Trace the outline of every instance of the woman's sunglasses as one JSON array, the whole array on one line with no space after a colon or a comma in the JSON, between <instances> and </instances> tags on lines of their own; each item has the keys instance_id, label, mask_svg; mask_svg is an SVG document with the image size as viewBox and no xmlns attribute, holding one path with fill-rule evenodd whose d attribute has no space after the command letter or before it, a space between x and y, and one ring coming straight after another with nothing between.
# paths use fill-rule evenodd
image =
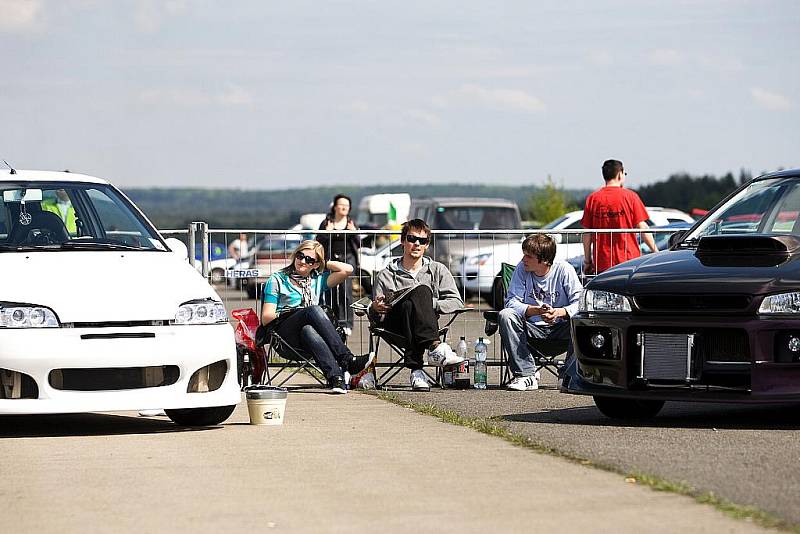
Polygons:
<instances>
[{"instance_id":1,"label":"woman's sunglasses","mask_svg":"<svg viewBox=\"0 0 800 534\"><path fill-rule=\"evenodd\" d=\"M406 241L412 244L418 243L423 246L428 244L431 238L427 237L423 237L411 235L407 235L406 237Z\"/></svg>"},{"instance_id":2,"label":"woman's sunglasses","mask_svg":"<svg viewBox=\"0 0 800 534\"><path fill-rule=\"evenodd\" d=\"M319 263L319 261L316 257L308 256L302 253L298 253L296 257L296 258L309 265L313 265L317 263Z\"/></svg>"}]
</instances>

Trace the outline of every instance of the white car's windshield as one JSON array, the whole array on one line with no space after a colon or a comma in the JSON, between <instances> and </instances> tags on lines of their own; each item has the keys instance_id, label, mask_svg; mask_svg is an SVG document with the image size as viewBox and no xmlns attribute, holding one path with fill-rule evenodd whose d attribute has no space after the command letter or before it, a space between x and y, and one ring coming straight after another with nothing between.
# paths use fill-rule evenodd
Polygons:
<instances>
[{"instance_id":1,"label":"white car's windshield","mask_svg":"<svg viewBox=\"0 0 800 534\"><path fill-rule=\"evenodd\" d=\"M140 250L167 250L166 246L155 231L117 190L105 184L66 182L5 182L0 185L4 209L0 210L0 251L25 249L64 250L131 249Z\"/></svg>"},{"instance_id":2,"label":"white car's windshield","mask_svg":"<svg viewBox=\"0 0 800 534\"><path fill-rule=\"evenodd\" d=\"M771 179L754 182L734 196L707 217L705 221L686 237L686 241L696 239L704 236L742 234L791 234L800 235L800 225L798 217L800 213L800 180Z\"/></svg>"}]
</instances>

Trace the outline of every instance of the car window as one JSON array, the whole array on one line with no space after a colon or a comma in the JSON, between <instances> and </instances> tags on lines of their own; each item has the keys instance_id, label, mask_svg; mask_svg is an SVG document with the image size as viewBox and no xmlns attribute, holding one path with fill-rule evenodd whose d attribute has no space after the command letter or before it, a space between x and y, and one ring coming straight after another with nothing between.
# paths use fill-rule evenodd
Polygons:
<instances>
[{"instance_id":1,"label":"car window","mask_svg":"<svg viewBox=\"0 0 800 534\"><path fill-rule=\"evenodd\" d=\"M562 243L567 243L571 244L576 243L580 243L582 239L581 234L576 233L574 234L566 234L562 236ZM566 229L574 230L579 229L583 229L583 227L580 220L577 220L567 226Z\"/></svg>"},{"instance_id":2,"label":"car window","mask_svg":"<svg viewBox=\"0 0 800 534\"><path fill-rule=\"evenodd\" d=\"M157 239L134 212L132 212L113 189L105 187L89 187L85 189L89 202L97 213L99 228L92 237L102 237L121 244L146 248L162 248L153 244Z\"/></svg>"},{"instance_id":3,"label":"car window","mask_svg":"<svg viewBox=\"0 0 800 534\"><path fill-rule=\"evenodd\" d=\"M743 189L717 210L708 216L705 222L687 237L690 239L710 235L746 234L759 232L772 233L781 233L792 232L800 204L799 181L764 180L755 182Z\"/></svg>"},{"instance_id":4,"label":"car window","mask_svg":"<svg viewBox=\"0 0 800 534\"><path fill-rule=\"evenodd\" d=\"M569 218L569 215L564 215L560 217L543 226L542 229L547 229L556 228ZM577 223L580 224L580 218Z\"/></svg>"},{"instance_id":5,"label":"car window","mask_svg":"<svg viewBox=\"0 0 800 534\"><path fill-rule=\"evenodd\" d=\"M517 229L521 226L515 210L511 208L493 207L471 207L463 206L449 207L439 206L436 210L433 228L443 230L474 230L483 229L487 230L510 229Z\"/></svg>"},{"instance_id":6,"label":"car window","mask_svg":"<svg viewBox=\"0 0 800 534\"><path fill-rule=\"evenodd\" d=\"M1 186L3 202L0 233L0 244L38 248L81 250L103 248L116 245L136 248L168 250L155 232L113 187L103 184L90 184L69 182L53 183L20 182L16 183L5 183Z\"/></svg>"}]
</instances>

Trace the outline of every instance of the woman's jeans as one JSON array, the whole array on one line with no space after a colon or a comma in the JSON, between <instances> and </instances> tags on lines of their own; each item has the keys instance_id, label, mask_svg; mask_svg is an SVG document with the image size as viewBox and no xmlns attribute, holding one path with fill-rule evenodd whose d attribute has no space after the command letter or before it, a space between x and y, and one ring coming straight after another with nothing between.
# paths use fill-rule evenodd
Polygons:
<instances>
[{"instance_id":1,"label":"woman's jeans","mask_svg":"<svg viewBox=\"0 0 800 534\"><path fill-rule=\"evenodd\" d=\"M333 324L320 306L314 305L296 311L284 319L275 319L280 321L276 329L277 333L292 347L311 354L329 381L336 376L343 376L343 368L347 367L346 363L352 359L353 355L349 348L343 343Z\"/></svg>"}]
</instances>

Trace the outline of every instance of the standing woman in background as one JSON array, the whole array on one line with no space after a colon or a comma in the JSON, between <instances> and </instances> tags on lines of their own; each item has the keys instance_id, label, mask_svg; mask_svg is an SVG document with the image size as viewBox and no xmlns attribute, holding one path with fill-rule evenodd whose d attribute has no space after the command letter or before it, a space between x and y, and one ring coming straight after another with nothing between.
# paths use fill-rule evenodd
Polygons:
<instances>
[{"instance_id":1,"label":"standing woman in background","mask_svg":"<svg viewBox=\"0 0 800 534\"><path fill-rule=\"evenodd\" d=\"M332 260L346 263L354 267L354 272L357 272L358 264L358 250L360 246L360 235L353 233L349 234L336 232L328 234L318 234L317 239L323 246L326 256ZM352 281L349 276L344 283L329 289L324 293L323 298L324 303L333 309L347 336L352 335L353 321L353 310L349 307L352 300ZM351 198L343 194L337 194L333 200L330 212L320 226L319 230L359 230L350 216L352 203Z\"/></svg>"}]
</instances>

